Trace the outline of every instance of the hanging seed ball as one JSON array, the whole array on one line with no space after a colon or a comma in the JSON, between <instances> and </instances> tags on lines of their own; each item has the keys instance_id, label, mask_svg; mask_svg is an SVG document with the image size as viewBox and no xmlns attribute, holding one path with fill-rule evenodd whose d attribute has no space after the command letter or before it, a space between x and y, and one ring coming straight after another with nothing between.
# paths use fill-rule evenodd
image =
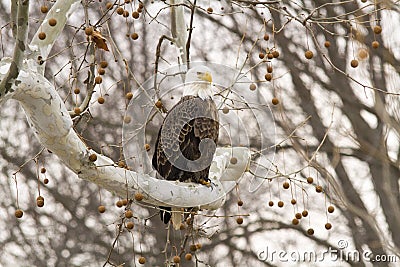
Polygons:
<instances>
[{"instance_id":1,"label":"hanging seed ball","mask_svg":"<svg viewBox=\"0 0 400 267\"><path fill-rule=\"evenodd\" d=\"M286 189L288 189L290 187L289 183L285 181L283 184L283 188Z\"/></svg>"},{"instance_id":2,"label":"hanging seed ball","mask_svg":"<svg viewBox=\"0 0 400 267\"><path fill-rule=\"evenodd\" d=\"M124 9L122 16L126 18L129 17L129 11L125 10Z\"/></svg>"},{"instance_id":3,"label":"hanging seed ball","mask_svg":"<svg viewBox=\"0 0 400 267\"><path fill-rule=\"evenodd\" d=\"M273 59L274 58L272 53L268 53L267 56L268 59Z\"/></svg>"},{"instance_id":4,"label":"hanging seed ball","mask_svg":"<svg viewBox=\"0 0 400 267\"><path fill-rule=\"evenodd\" d=\"M243 218L242 217L238 217L236 220L237 224L241 225L242 223L243 225Z\"/></svg>"},{"instance_id":5,"label":"hanging seed ball","mask_svg":"<svg viewBox=\"0 0 400 267\"><path fill-rule=\"evenodd\" d=\"M97 159L97 155L96 154L92 154L89 156L89 159L91 162L95 162Z\"/></svg>"},{"instance_id":6,"label":"hanging seed ball","mask_svg":"<svg viewBox=\"0 0 400 267\"><path fill-rule=\"evenodd\" d=\"M265 41L268 41L269 39L269 35L266 33L265 33L263 38L264 38Z\"/></svg>"},{"instance_id":7,"label":"hanging seed ball","mask_svg":"<svg viewBox=\"0 0 400 267\"><path fill-rule=\"evenodd\" d=\"M88 36L92 35L94 30L93 31L93 27L89 26L85 28L85 34Z\"/></svg>"},{"instance_id":8,"label":"hanging seed ball","mask_svg":"<svg viewBox=\"0 0 400 267\"><path fill-rule=\"evenodd\" d=\"M125 217L128 218L132 218L133 217L133 213L132 210L127 210L125 213Z\"/></svg>"},{"instance_id":9,"label":"hanging seed ball","mask_svg":"<svg viewBox=\"0 0 400 267\"><path fill-rule=\"evenodd\" d=\"M129 92L125 95L126 99L131 100L133 97L133 93L131 92Z\"/></svg>"},{"instance_id":10,"label":"hanging seed ball","mask_svg":"<svg viewBox=\"0 0 400 267\"><path fill-rule=\"evenodd\" d=\"M252 91L256 90L256 84L252 83L251 85L250 83L249 89Z\"/></svg>"},{"instance_id":11,"label":"hanging seed ball","mask_svg":"<svg viewBox=\"0 0 400 267\"><path fill-rule=\"evenodd\" d=\"M133 13L132 11L132 16L134 19L138 19L140 14L138 13L140 12L135 11Z\"/></svg>"},{"instance_id":12,"label":"hanging seed ball","mask_svg":"<svg viewBox=\"0 0 400 267\"><path fill-rule=\"evenodd\" d=\"M240 199L237 203L238 206L243 206L243 201L241 200Z\"/></svg>"},{"instance_id":13,"label":"hanging seed ball","mask_svg":"<svg viewBox=\"0 0 400 267\"><path fill-rule=\"evenodd\" d=\"M324 44L325 47L328 48L330 47L331 43L329 41L325 41Z\"/></svg>"},{"instance_id":14,"label":"hanging seed ball","mask_svg":"<svg viewBox=\"0 0 400 267\"><path fill-rule=\"evenodd\" d=\"M100 213L104 213L106 209L105 206L101 205L98 207L99 214Z\"/></svg>"},{"instance_id":15,"label":"hanging seed ball","mask_svg":"<svg viewBox=\"0 0 400 267\"><path fill-rule=\"evenodd\" d=\"M272 79L272 74L270 73L266 73L265 76L265 80L267 81L271 81Z\"/></svg>"},{"instance_id":16,"label":"hanging seed ball","mask_svg":"<svg viewBox=\"0 0 400 267\"><path fill-rule=\"evenodd\" d=\"M283 207L284 206L284 202L282 201L278 201L278 207Z\"/></svg>"},{"instance_id":17,"label":"hanging seed ball","mask_svg":"<svg viewBox=\"0 0 400 267\"><path fill-rule=\"evenodd\" d=\"M185 260L190 261L192 260L192 254L191 253L187 253L185 256Z\"/></svg>"},{"instance_id":18,"label":"hanging seed ball","mask_svg":"<svg viewBox=\"0 0 400 267\"><path fill-rule=\"evenodd\" d=\"M140 265L141 264L145 264L146 262L146 261L145 257L141 256L138 261Z\"/></svg>"},{"instance_id":19,"label":"hanging seed ball","mask_svg":"<svg viewBox=\"0 0 400 267\"><path fill-rule=\"evenodd\" d=\"M274 204L274 203L271 199L268 203L268 204L271 208Z\"/></svg>"},{"instance_id":20,"label":"hanging seed ball","mask_svg":"<svg viewBox=\"0 0 400 267\"><path fill-rule=\"evenodd\" d=\"M43 7L42 5L40 9L41 11L41 12L45 14L46 13L47 13L49 9L48 8L47 6L43 5Z\"/></svg>"},{"instance_id":21,"label":"hanging seed ball","mask_svg":"<svg viewBox=\"0 0 400 267\"><path fill-rule=\"evenodd\" d=\"M105 69L106 68L108 67L108 62L106 61L100 61L99 66L100 64L100 67Z\"/></svg>"},{"instance_id":22,"label":"hanging seed ball","mask_svg":"<svg viewBox=\"0 0 400 267\"><path fill-rule=\"evenodd\" d=\"M52 25L52 27L56 25L57 24L57 20L54 18L50 18L48 22L51 27Z\"/></svg>"},{"instance_id":23,"label":"hanging seed ball","mask_svg":"<svg viewBox=\"0 0 400 267\"><path fill-rule=\"evenodd\" d=\"M197 243L196 246L197 251L198 250L202 248L202 244L201 243Z\"/></svg>"},{"instance_id":24,"label":"hanging seed ball","mask_svg":"<svg viewBox=\"0 0 400 267\"><path fill-rule=\"evenodd\" d=\"M222 110L222 111L224 114L228 114L229 112L229 108L226 106L224 106Z\"/></svg>"},{"instance_id":25,"label":"hanging seed ball","mask_svg":"<svg viewBox=\"0 0 400 267\"><path fill-rule=\"evenodd\" d=\"M237 164L237 160L238 161L236 157L232 157L230 160L230 163L234 165Z\"/></svg>"},{"instance_id":26,"label":"hanging seed ball","mask_svg":"<svg viewBox=\"0 0 400 267\"><path fill-rule=\"evenodd\" d=\"M197 248L195 244L193 244L189 246L190 251L194 251L193 252L197 250Z\"/></svg>"},{"instance_id":27,"label":"hanging seed ball","mask_svg":"<svg viewBox=\"0 0 400 267\"><path fill-rule=\"evenodd\" d=\"M378 41L373 41L372 43L372 47L375 49L377 49L380 45Z\"/></svg>"},{"instance_id":28,"label":"hanging seed ball","mask_svg":"<svg viewBox=\"0 0 400 267\"><path fill-rule=\"evenodd\" d=\"M43 207L44 205L44 198L42 196L38 196L36 200L36 203L38 207Z\"/></svg>"},{"instance_id":29,"label":"hanging seed ball","mask_svg":"<svg viewBox=\"0 0 400 267\"><path fill-rule=\"evenodd\" d=\"M303 210L302 212L302 216L305 217L309 216L308 215L308 211L307 210Z\"/></svg>"},{"instance_id":30,"label":"hanging seed ball","mask_svg":"<svg viewBox=\"0 0 400 267\"><path fill-rule=\"evenodd\" d=\"M46 168L42 167L41 169L41 173L46 173Z\"/></svg>"},{"instance_id":31,"label":"hanging seed ball","mask_svg":"<svg viewBox=\"0 0 400 267\"><path fill-rule=\"evenodd\" d=\"M76 114L80 114L81 112L80 108L79 107L75 107L74 110L75 115Z\"/></svg>"},{"instance_id":32,"label":"hanging seed ball","mask_svg":"<svg viewBox=\"0 0 400 267\"><path fill-rule=\"evenodd\" d=\"M300 213L296 213L295 216L295 218L300 219L302 218L302 214Z\"/></svg>"},{"instance_id":33,"label":"hanging seed ball","mask_svg":"<svg viewBox=\"0 0 400 267\"><path fill-rule=\"evenodd\" d=\"M40 40L44 40L46 37L46 33L42 32L41 31L38 35L38 37Z\"/></svg>"},{"instance_id":34,"label":"hanging seed ball","mask_svg":"<svg viewBox=\"0 0 400 267\"><path fill-rule=\"evenodd\" d=\"M15 217L17 218L21 218L23 215L23 211L21 209L17 209L15 212Z\"/></svg>"},{"instance_id":35,"label":"hanging seed ball","mask_svg":"<svg viewBox=\"0 0 400 267\"><path fill-rule=\"evenodd\" d=\"M318 185L316 187L316 191L317 193L321 193L323 190L322 186Z\"/></svg>"},{"instance_id":36,"label":"hanging seed ball","mask_svg":"<svg viewBox=\"0 0 400 267\"><path fill-rule=\"evenodd\" d=\"M311 228L310 227L307 231L308 236L309 235L313 235L314 234L314 230Z\"/></svg>"},{"instance_id":37,"label":"hanging seed ball","mask_svg":"<svg viewBox=\"0 0 400 267\"><path fill-rule=\"evenodd\" d=\"M105 73L105 69L103 68L99 68L98 71L99 76L100 75L104 75Z\"/></svg>"},{"instance_id":38,"label":"hanging seed ball","mask_svg":"<svg viewBox=\"0 0 400 267\"><path fill-rule=\"evenodd\" d=\"M109 9L110 9L114 6L113 5L111 2L107 2L106 4L106 8Z\"/></svg>"},{"instance_id":39,"label":"hanging seed ball","mask_svg":"<svg viewBox=\"0 0 400 267\"><path fill-rule=\"evenodd\" d=\"M142 193L138 192L136 192L134 196L135 200L138 201L142 201L144 197Z\"/></svg>"},{"instance_id":40,"label":"hanging seed ball","mask_svg":"<svg viewBox=\"0 0 400 267\"><path fill-rule=\"evenodd\" d=\"M139 36L136 32L131 34L131 38L134 40L136 40L140 37Z\"/></svg>"},{"instance_id":41,"label":"hanging seed ball","mask_svg":"<svg viewBox=\"0 0 400 267\"><path fill-rule=\"evenodd\" d=\"M96 76L95 79L95 83L97 84L101 84L102 82L102 77L100 76Z\"/></svg>"},{"instance_id":42,"label":"hanging seed ball","mask_svg":"<svg viewBox=\"0 0 400 267\"><path fill-rule=\"evenodd\" d=\"M333 227L332 226L331 223L326 223L325 226L326 229L329 230Z\"/></svg>"},{"instance_id":43,"label":"hanging seed ball","mask_svg":"<svg viewBox=\"0 0 400 267\"><path fill-rule=\"evenodd\" d=\"M124 205L123 204L122 200L119 200L116 202L116 206L120 208Z\"/></svg>"},{"instance_id":44,"label":"hanging seed ball","mask_svg":"<svg viewBox=\"0 0 400 267\"><path fill-rule=\"evenodd\" d=\"M305 53L305 55L306 59L310 59L313 58L313 52L309 50L308 49Z\"/></svg>"},{"instance_id":45,"label":"hanging seed ball","mask_svg":"<svg viewBox=\"0 0 400 267\"><path fill-rule=\"evenodd\" d=\"M128 199L123 199L122 201L124 206L126 206L128 203Z\"/></svg>"},{"instance_id":46,"label":"hanging seed ball","mask_svg":"<svg viewBox=\"0 0 400 267\"><path fill-rule=\"evenodd\" d=\"M265 55L263 52L260 52L259 54L259 58L262 59L264 59Z\"/></svg>"},{"instance_id":47,"label":"hanging seed ball","mask_svg":"<svg viewBox=\"0 0 400 267\"><path fill-rule=\"evenodd\" d=\"M105 102L105 98L103 97L99 97L97 101L98 101L99 104L104 104Z\"/></svg>"},{"instance_id":48,"label":"hanging seed ball","mask_svg":"<svg viewBox=\"0 0 400 267\"><path fill-rule=\"evenodd\" d=\"M280 54L279 51L275 50L272 52L272 54L274 58L278 58Z\"/></svg>"},{"instance_id":49,"label":"hanging seed ball","mask_svg":"<svg viewBox=\"0 0 400 267\"><path fill-rule=\"evenodd\" d=\"M144 4L140 2L139 4L139 8L143 9L144 8Z\"/></svg>"},{"instance_id":50,"label":"hanging seed ball","mask_svg":"<svg viewBox=\"0 0 400 267\"><path fill-rule=\"evenodd\" d=\"M155 104L156 107L160 109L161 107L162 109L162 105L163 106L161 101L159 99Z\"/></svg>"},{"instance_id":51,"label":"hanging seed ball","mask_svg":"<svg viewBox=\"0 0 400 267\"><path fill-rule=\"evenodd\" d=\"M278 98L274 97L272 100L272 104L274 105L278 105L279 103L279 102Z\"/></svg>"},{"instance_id":52,"label":"hanging seed ball","mask_svg":"<svg viewBox=\"0 0 400 267\"><path fill-rule=\"evenodd\" d=\"M368 50L364 48L360 48L362 49L359 49L358 53L358 57L361 59L366 59L368 56Z\"/></svg>"},{"instance_id":53,"label":"hanging seed ball","mask_svg":"<svg viewBox=\"0 0 400 267\"><path fill-rule=\"evenodd\" d=\"M119 15L123 15L124 11L125 10L121 7L119 7L116 9L116 13Z\"/></svg>"},{"instance_id":54,"label":"hanging seed ball","mask_svg":"<svg viewBox=\"0 0 400 267\"><path fill-rule=\"evenodd\" d=\"M382 30L381 26L378 25L374 27L373 30L375 34L379 34L383 31Z\"/></svg>"},{"instance_id":55,"label":"hanging seed ball","mask_svg":"<svg viewBox=\"0 0 400 267\"><path fill-rule=\"evenodd\" d=\"M48 184L49 183L49 179L47 178L46 177L43 181L44 184Z\"/></svg>"},{"instance_id":56,"label":"hanging seed ball","mask_svg":"<svg viewBox=\"0 0 400 267\"><path fill-rule=\"evenodd\" d=\"M176 256L173 257L173 262L176 263L180 263L180 257L176 255Z\"/></svg>"},{"instance_id":57,"label":"hanging seed ball","mask_svg":"<svg viewBox=\"0 0 400 267\"><path fill-rule=\"evenodd\" d=\"M273 68L270 64L268 67L267 65L267 71L268 73L272 73L273 72Z\"/></svg>"},{"instance_id":58,"label":"hanging seed ball","mask_svg":"<svg viewBox=\"0 0 400 267\"><path fill-rule=\"evenodd\" d=\"M130 230L134 228L134 223L130 221L131 222L127 222L126 227L126 228L130 229Z\"/></svg>"},{"instance_id":59,"label":"hanging seed ball","mask_svg":"<svg viewBox=\"0 0 400 267\"><path fill-rule=\"evenodd\" d=\"M129 124L132 120L133 119L129 116L125 116L123 120L124 120L125 123Z\"/></svg>"},{"instance_id":60,"label":"hanging seed ball","mask_svg":"<svg viewBox=\"0 0 400 267\"><path fill-rule=\"evenodd\" d=\"M313 182L313 178L311 177L307 177L307 183L312 184Z\"/></svg>"},{"instance_id":61,"label":"hanging seed ball","mask_svg":"<svg viewBox=\"0 0 400 267\"><path fill-rule=\"evenodd\" d=\"M79 94L80 93L80 89L79 88L75 88L74 90L74 94Z\"/></svg>"},{"instance_id":62,"label":"hanging seed ball","mask_svg":"<svg viewBox=\"0 0 400 267\"><path fill-rule=\"evenodd\" d=\"M147 151L149 151L151 147L150 146L150 145L146 143L144 146L144 149Z\"/></svg>"},{"instance_id":63,"label":"hanging seed ball","mask_svg":"<svg viewBox=\"0 0 400 267\"><path fill-rule=\"evenodd\" d=\"M295 217L292 221L293 226L294 225L298 225L299 224L299 220L296 218Z\"/></svg>"},{"instance_id":64,"label":"hanging seed ball","mask_svg":"<svg viewBox=\"0 0 400 267\"><path fill-rule=\"evenodd\" d=\"M291 199L291 204L294 205L298 202L294 199Z\"/></svg>"},{"instance_id":65,"label":"hanging seed ball","mask_svg":"<svg viewBox=\"0 0 400 267\"><path fill-rule=\"evenodd\" d=\"M333 213L334 211L334 207L333 206L329 206L327 210L329 213Z\"/></svg>"},{"instance_id":66,"label":"hanging seed ball","mask_svg":"<svg viewBox=\"0 0 400 267\"><path fill-rule=\"evenodd\" d=\"M209 14L213 13L213 8L212 7L208 7L207 10L208 15Z\"/></svg>"},{"instance_id":67,"label":"hanging seed ball","mask_svg":"<svg viewBox=\"0 0 400 267\"><path fill-rule=\"evenodd\" d=\"M356 68L358 65L358 60L354 59L350 61L352 62L350 63L351 67Z\"/></svg>"}]
</instances>

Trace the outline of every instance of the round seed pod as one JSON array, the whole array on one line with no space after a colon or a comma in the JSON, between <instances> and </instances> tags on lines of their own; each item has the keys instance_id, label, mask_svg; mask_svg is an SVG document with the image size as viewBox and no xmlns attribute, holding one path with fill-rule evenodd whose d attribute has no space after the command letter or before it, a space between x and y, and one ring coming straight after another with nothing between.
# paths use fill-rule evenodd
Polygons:
<instances>
[{"instance_id":1,"label":"round seed pod","mask_svg":"<svg viewBox=\"0 0 400 267\"><path fill-rule=\"evenodd\" d=\"M38 34L38 37L40 40L44 40L46 37L46 33L45 32L41 32Z\"/></svg>"},{"instance_id":2,"label":"round seed pod","mask_svg":"<svg viewBox=\"0 0 400 267\"><path fill-rule=\"evenodd\" d=\"M58 21L54 18L50 18L48 21L49 25L53 27L56 26L57 22Z\"/></svg>"},{"instance_id":3,"label":"round seed pod","mask_svg":"<svg viewBox=\"0 0 400 267\"><path fill-rule=\"evenodd\" d=\"M23 211L21 209L17 209L15 212L15 217L18 218L22 218L23 214Z\"/></svg>"},{"instance_id":4,"label":"round seed pod","mask_svg":"<svg viewBox=\"0 0 400 267\"><path fill-rule=\"evenodd\" d=\"M42 7L41 5L40 11L45 14L46 13L47 13L49 9L48 8L47 6L43 5Z\"/></svg>"},{"instance_id":5,"label":"round seed pod","mask_svg":"<svg viewBox=\"0 0 400 267\"><path fill-rule=\"evenodd\" d=\"M146 261L145 257L141 256L138 260L139 264L145 264L146 262Z\"/></svg>"},{"instance_id":6,"label":"round seed pod","mask_svg":"<svg viewBox=\"0 0 400 267\"><path fill-rule=\"evenodd\" d=\"M85 34L88 36L92 35L94 31L93 27L91 26L89 26L85 28Z\"/></svg>"},{"instance_id":7,"label":"round seed pod","mask_svg":"<svg viewBox=\"0 0 400 267\"><path fill-rule=\"evenodd\" d=\"M313 57L313 52L311 50L307 50L305 53L306 60L307 59L312 59Z\"/></svg>"},{"instance_id":8,"label":"round seed pod","mask_svg":"<svg viewBox=\"0 0 400 267\"><path fill-rule=\"evenodd\" d=\"M101 205L98 207L98 212L100 213L104 213L106 209L105 206Z\"/></svg>"}]
</instances>

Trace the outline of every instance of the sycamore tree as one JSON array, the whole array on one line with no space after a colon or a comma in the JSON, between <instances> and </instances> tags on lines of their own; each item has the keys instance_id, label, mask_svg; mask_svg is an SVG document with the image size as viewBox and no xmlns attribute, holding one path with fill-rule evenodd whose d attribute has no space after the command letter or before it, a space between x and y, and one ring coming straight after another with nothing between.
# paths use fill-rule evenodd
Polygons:
<instances>
[{"instance_id":1,"label":"sycamore tree","mask_svg":"<svg viewBox=\"0 0 400 267\"><path fill-rule=\"evenodd\" d=\"M398 1L201 1L78 1L74 0L33 2L21 0L5 1L1 3L0 119L1 235L1 265L68 266L178 266L241 266L279 266L289 262L362 266L370 264L386 266L399 261L400 236L399 147L400 50L399 29L400 10ZM210 173L213 183L212 189L203 185L169 182L156 179L150 161L156 136L165 114L180 98L186 70L198 63L212 68L221 125L220 138ZM191 212L178 230L159 221L159 205L177 207L198 207L199 211ZM276 251L285 251L284 256L277 257Z\"/></svg>"}]
</instances>

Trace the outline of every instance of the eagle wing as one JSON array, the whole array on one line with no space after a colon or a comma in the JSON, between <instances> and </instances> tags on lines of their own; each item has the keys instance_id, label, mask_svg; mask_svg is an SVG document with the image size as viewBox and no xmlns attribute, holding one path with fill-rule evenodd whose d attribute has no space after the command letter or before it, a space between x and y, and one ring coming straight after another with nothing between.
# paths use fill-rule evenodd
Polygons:
<instances>
[{"instance_id":1,"label":"eagle wing","mask_svg":"<svg viewBox=\"0 0 400 267\"><path fill-rule=\"evenodd\" d=\"M152 161L153 166L164 179L169 180L190 181L195 182L208 181L209 168L214 154L219 132L218 111L215 104L212 99L203 99L193 96L185 96L170 110L165 118L158 134Z\"/></svg>"}]
</instances>

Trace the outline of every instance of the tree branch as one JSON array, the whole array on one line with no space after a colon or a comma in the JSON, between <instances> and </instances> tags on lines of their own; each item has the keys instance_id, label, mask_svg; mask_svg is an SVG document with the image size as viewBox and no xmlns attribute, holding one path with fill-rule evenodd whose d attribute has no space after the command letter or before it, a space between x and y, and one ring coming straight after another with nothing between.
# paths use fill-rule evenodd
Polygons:
<instances>
[{"instance_id":1,"label":"tree branch","mask_svg":"<svg viewBox=\"0 0 400 267\"><path fill-rule=\"evenodd\" d=\"M30 49L35 52L32 56L36 58L40 55L45 61L48 56L55 42L63 30L67 20L72 13L77 9L80 4L80 0L64 0L62 1L57 1L49 11L42 23L39 27L32 40L30 44ZM50 26L48 22L49 18L54 18L57 20L57 24L54 26ZM44 40L40 40L38 36L39 32L46 32L46 37ZM42 74L44 73L45 63L41 65Z\"/></svg>"},{"instance_id":2,"label":"tree branch","mask_svg":"<svg viewBox=\"0 0 400 267\"><path fill-rule=\"evenodd\" d=\"M11 17L13 34L16 40L15 41L13 56L13 58L7 73L3 79L0 84L0 99L11 90L12 84L12 80L18 77L21 66L24 58L24 54L26 49L26 42L28 29L29 7L29 0L20 0L14 1L12 3Z\"/></svg>"}]
</instances>

